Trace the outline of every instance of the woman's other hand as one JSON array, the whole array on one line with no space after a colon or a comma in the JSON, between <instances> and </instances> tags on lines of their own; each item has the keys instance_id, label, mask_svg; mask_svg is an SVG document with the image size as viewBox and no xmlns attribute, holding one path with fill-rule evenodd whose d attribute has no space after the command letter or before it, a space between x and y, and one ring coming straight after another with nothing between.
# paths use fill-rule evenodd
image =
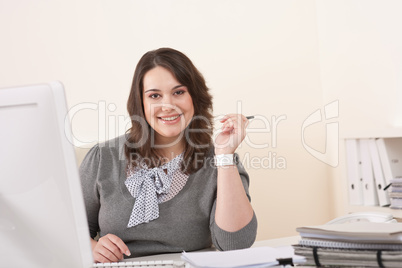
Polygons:
<instances>
[{"instance_id":1,"label":"woman's other hand","mask_svg":"<svg viewBox=\"0 0 402 268\"><path fill-rule=\"evenodd\" d=\"M94 261L97 263L116 262L123 259L123 254L130 256L131 254L127 246L120 238L112 234L108 234L100 238L98 241L96 241L91 239L92 250L93 254Z\"/></svg>"}]
</instances>

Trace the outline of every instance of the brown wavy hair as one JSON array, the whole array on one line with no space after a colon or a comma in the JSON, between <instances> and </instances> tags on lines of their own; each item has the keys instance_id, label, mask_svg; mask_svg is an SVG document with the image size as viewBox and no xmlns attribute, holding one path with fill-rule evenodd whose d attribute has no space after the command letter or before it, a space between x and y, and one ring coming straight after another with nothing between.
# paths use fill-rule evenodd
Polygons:
<instances>
[{"instance_id":1,"label":"brown wavy hair","mask_svg":"<svg viewBox=\"0 0 402 268\"><path fill-rule=\"evenodd\" d=\"M131 165L135 167L139 165L138 161L134 161L133 156L140 157L147 160L147 164L149 168L161 165L163 157L158 152L151 140L154 135L154 131L145 119L143 100L143 80L146 73L150 70L158 66L162 67L170 71L181 84L187 87L189 93L193 101L194 111L194 115L191 121L184 131L184 137L186 141L181 169L185 174L190 174L198 170L203 166L205 157L212 145L213 119L212 113L213 109L212 98L203 76L198 70L187 56L181 52L170 48L161 48L156 50L150 51L144 54L138 63L135 70L130 93L127 104L127 109L131 119L132 126L128 131L128 136L125 148L125 154Z\"/></svg>"}]
</instances>

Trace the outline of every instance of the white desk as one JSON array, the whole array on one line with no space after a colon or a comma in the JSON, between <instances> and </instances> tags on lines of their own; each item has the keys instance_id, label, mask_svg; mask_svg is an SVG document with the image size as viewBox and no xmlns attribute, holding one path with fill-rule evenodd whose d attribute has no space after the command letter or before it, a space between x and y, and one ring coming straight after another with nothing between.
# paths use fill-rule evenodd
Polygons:
<instances>
[{"instance_id":1,"label":"white desk","mask_svg":"<svg viewBox=\"0 0 402 268\"><path fill-rule=\"evenodd\" d=\"M286 237L282 238L259 241L255 242L252 247L260 247L264 246L275 247L288 246L290 245L297 244L300 238L299 236L294 236L290 237ZM133 258L125 259L125 261L140 261L161 260L169 260L180 261L181 259L181 253L173 253L171 254L164 254L154 255L142 257ZM200 250L203 251L213 251L216 249L203 249L205 250Z\"/></svg>"},{"instance_id":2,"label":"white desk","mask_svg":"<svg viewBox=\"0 0 402 268\"><path fill-rule=\"evenodd\" d=\"M277 247L293 245L298 243L300 239L300 236L290 236L292 237L288 237L273 239L258 241L255 242L252 247L260 247L264 246L273 247Z\"/></svg>"}]
</instances>

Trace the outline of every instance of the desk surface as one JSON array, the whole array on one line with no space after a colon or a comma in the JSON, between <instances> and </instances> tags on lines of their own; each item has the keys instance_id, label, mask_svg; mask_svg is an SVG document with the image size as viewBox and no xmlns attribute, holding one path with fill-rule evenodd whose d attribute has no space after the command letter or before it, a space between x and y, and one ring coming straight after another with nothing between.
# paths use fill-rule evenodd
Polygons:
<instances>
[{"instance_id":1,"label":"desk surface","mask_svg":"<svg viewBox=\"0 0 402 268\"><path fill-rule=\"evenodd\" d=\"M290 245L297 244L300 238L299 236L293 236L289 237L286 237L282 238L259 241L255 242L252 247L261 247L265 246L274 247L288 246ZM133 258L125 259L125 261L140 261L161 260L172 260L177 261L181 260L181 253L173 253L171 254L164 254L154 255L142 257ZM203 251L212 251L215 249L203 249L205 250L200 250Z\"/></svg>"},{"instance_id":2,"label":"desk surface","mask_svg":"<svg viewBox=\"0 0 402 268\"><path fill-rule=\"evenodd\" d=\"M277 247L293 245L298 243L300 239L300 236L290 236L292 237L288 237L273 239L258 241L255 242L252 247L260 247L264 246L273 247Z\"/></svg>"}]
</instances>

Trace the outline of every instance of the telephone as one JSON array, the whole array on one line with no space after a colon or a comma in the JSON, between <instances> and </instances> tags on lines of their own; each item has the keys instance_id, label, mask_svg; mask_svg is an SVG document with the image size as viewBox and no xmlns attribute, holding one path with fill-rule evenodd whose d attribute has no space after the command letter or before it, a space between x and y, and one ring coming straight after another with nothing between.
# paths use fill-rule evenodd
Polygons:
<instances>
[{"instance_id":1,"label":"telephone","mask_svg":"<svg viewBox=\"0 0 402 268\"><path fill-rule=\"evenodd\" d=\"M355 212L357 213L352 213L347 215L336 218L326 223L327 224L341 224L346 223L363 221L368 222L379 222L394 223L398 222L393 218L393 215L389 213L377 212Z\"/></svg>"}]
</instances>

